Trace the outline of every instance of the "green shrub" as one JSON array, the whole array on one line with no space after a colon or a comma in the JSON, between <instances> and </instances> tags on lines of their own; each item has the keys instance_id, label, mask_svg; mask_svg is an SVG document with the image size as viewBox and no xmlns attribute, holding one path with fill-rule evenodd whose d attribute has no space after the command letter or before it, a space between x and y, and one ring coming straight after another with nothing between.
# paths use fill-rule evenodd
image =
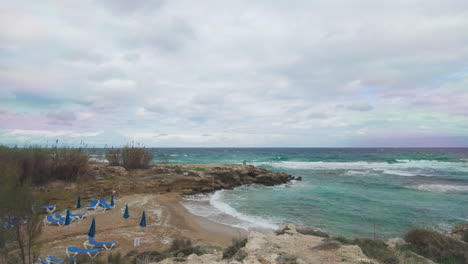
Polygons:
<instances>
[{"instance_id":1,"label":"green shrub","mask_svg":"<svg viewBox=\"0 0 468 264\"><path fill-rule=\"evenodd\" d=\"M168 252L170 256L176 257L181 253L185 256L191 255L192 254L201 255L206 253L205 251L200 248L202 247L197 246L193 246L192 241L188 239L174 239Z\"/></svg>"},{"instance_id":2,"label":"green shrub","mask_svg":"<svg viewBox=\"0 0 468 264\"><path fill-rule=\"evenodd\" d=\"M192 241L188 239L174 239L171 244L170 251L176 251L182 249L187 248L192 246Z\"/></svg>"},{"instance_id":3,"label":"green shrub","mask_svg":"<svg viewBox=\"0 0 468 264\"><path fill-rule=\"evenodd\" d=\"M361 248L363 252L367 257L375 259L385 264L398 264L399 260L395 252L390 248L388 246L385 242L378 240L369 239L365 238L358 238L360 239L355 239L355 243Z\"/></svg>"},{"instance_id":4,"label":"green shrub","mask_svg":"<svg viewBox=\"0 0 468 264\"><path fill-rule=\"evenodd\" d=\"M467 243L468 243L468 231L465 231L462 236L461 239L463 241Z\"/></svg>"},{"instance_id":5,"label":"green shrub","mask_svg":"<svg viewBox=\"0 0 468 264\"><path fill-rule=\"evenodd\" d=\"M464 264L468 263L468 245L432 230L422 229L414 229L406 233L404 237L405 241L408 243L407 247L408 249L417 253L438 263L451 264Z\"/></svg>"},{"instance_id":6,"label":"green shrub","mask_svg":"<svg viewBox=\"0 0 468 264\"><path fill-rule=\"evenodd\" d=\"M354 245L355 243L354 241L341 236L337 236L339 237L332 237L332 239L342 243L342 244L349 245Z\"/></svg>"},{"instance_id":7,"label":"green shrub","mask_svg":"<svg viewBox=\"0 0 468 264\"><path fill-rule=\"evenodd\" d=\"M42 184L56 180L61 180L69 182L74 181L86 171L89 157L85 152L84 148L60 148L56 147L46 148L35 146L24 148L0 146L0 163L9 164L18 170L21 183L29 180L34 184Z\"/></svg>"},{"instance_id":8,"label":"green shrub","mask_svg":"<svg viewBox=\"0 0 468 264\"><path fill-rule=\"evenodd\" d=\"M143 147L126 146L121 149L111 149L106 151L106 158L111 166L122 166L128 169L140 169L147 168L153 158L153 153L149 152Z\"/></svg>"},{"instance_id":9,"label":"green shrub","mask_svg":"<svg viewBox=\"0 0 468 264\"><path fill-rule=\"evenodd\" d=\"M105 156L111 166L119 166L122 164L121 155L121 150L119 149L109 149L111 150L107 150Z\"/></svg>"},{"instance_id":10,"label":"green shrub","mask_svg":"<svg viewBox=\"0 0 468 264\"><path fill-rule=\"evenodd\" d=\"M145 263L158 262L166 258L167 256L157 251L145 251L147 252L138 253L140 254L136 255L132 262L132 263L136 264Z\"/></svg>"},{"instance_id":11,"label":"green shrub","mask_svg":"<svg viewBox=\"0 0 468 264\"><path fill-rule=\"evenodd\" d=\"M116 252L118 253L112 253L108 255L107 262L109 264L127 264L129 263L128 260L121 256L120 252Z\"/></svg>"},{"instance_id":12,"label":"green shrub","mask_svg":"<svg viewBox=\"0 0 468 264\"><path fill-rule=\"evenodd\" d=\"M227 248L223 251L223 259L225 259L232 258L239 250L240 249L246 245L247 241L247 239L236 239L238 240L233 240L232 245Z\"/></svg>"}]
</instances>

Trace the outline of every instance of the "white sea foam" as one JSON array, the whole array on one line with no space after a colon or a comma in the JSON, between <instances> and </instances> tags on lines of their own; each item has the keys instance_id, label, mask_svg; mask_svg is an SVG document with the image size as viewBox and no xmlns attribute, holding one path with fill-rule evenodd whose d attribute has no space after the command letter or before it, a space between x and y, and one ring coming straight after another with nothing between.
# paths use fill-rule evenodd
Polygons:
<instances>
[{"instance_id":1,"label":"white sea foam","mask_svg":"<svg viewBox=\"0 0 468 264\"><path fill-rule=\"evenodd\" d=\"M222 201L222 197L224 190L221 190L216 192L211 196L210 200L210 204L217 209L222 212L229 215L248 223L248 226L265 228L266 229L276 229L278 225L271 223L267 220L259 217L246 215L239 212L228 204Z\"/></svg>"},{"instance_id":2,"label":"white sea foam","mask_svg":"<svg viewBox=\"0 0 468 264\"><path fill-rule=\"evenodd\" d=\"M468 192L468 185L458 185L438 184L421 184L419 185L407 186L408 188L415 189L423 191L435 192L439 193Z\"/></svg>"},{"instance_id":3,"label":"white sea foam","mask_svg":"<svg viewBox=\"0 0 468 264\"><path fill-rule=\"evenodd\" d=\"M398 160L394 163L357 161L353 162L326 162L322 161L310 162L286 161L272 162L262 162L252 163L255 165L264 165L282 169L295 169L318 170L332 170L336 169L349 170L375 170L386 171L390 174L405 176L416 176L421 174L413 172L424 170L428 171L439 170L453 170L463 172L468 172L468 164L463 162L446 162L426 160Z\"/></svg>"},{"instance_id":4,"label":"white sea foam","mask_svg":"<svg viewBox=\"0 0 468 264\"><path fill-rule=\"evenodd\" d=\"M248 215L241 213L223 201L224 190L220 190L211 195L199 195L186 197L182 204L189 212L195 215L205 217L216 222L247 230L253 230L258 229L265 230L273 230L277 228L277 225L266 219L260 217Z\"/></svg>"},{"instance_id":5,"label":"white sea foam","mask_svg":"<svg viewBox=\"0 0 468 264\"><path fill-rule=\"evenodd\" d=\"M344 174L348 176L365 176L369 175L369 171L359 170L350 170L344 173Z\"/></svg>"},{"instance_id":6,"label":"white sea foam","mask_svg":"<svg viewBox=\"0 0 468 264\"><path fill-rule=\"evenodd\" d=\"M385 174L401 176L409 177L416 176L421 175L417 173L413 173L406 171L390 170L384 170L383 173Z\"/></svg>"}]
</instances>

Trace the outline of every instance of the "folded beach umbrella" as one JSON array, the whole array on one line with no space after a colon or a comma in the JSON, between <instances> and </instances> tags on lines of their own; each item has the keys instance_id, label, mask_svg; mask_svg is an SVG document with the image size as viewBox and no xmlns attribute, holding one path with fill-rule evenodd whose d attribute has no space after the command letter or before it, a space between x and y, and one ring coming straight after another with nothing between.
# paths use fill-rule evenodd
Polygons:
<instances>
[{"instance_id":1,"label":"folded beach umbrella","mask_svg":"<svg viewBox=\"0 0 468 264\"><path fill-rule=\"evenodd\" d=\"M126 204L125 211L123 217L124 218L129 218L128 204L127 206Z\"/></svg>"},{"instance_id":2,"label":"folded beach umbrella","mask_svg":"<svg viewBox=\"0 0 468 264\"><path fill-rule=\"evenodd\" d=\"M71 220L70 216L70 212L67 208L66 210L66 212L65 223L63 224L68 225L69 225L71 221L69 220Z\"/></svg>"},{"instance_id":3,"label":"folded beach umbrella","mask_svg":"<svg viewBox=\"0 0 468 264\"><path fill-rule=\"evenodd\" d=\"M6 248L5 247L6 242L5 240L4 229L2 228L0 228L0 249Z\"/></svg>"},{"instance_id":4,"label":"folded beach umbrella","mask_svg":"<svg viewBox=\"0 0 468 264\"><path fill-rule=\"evenodd\" d=\"M142 227L146 227L146 220L145 211L143 211L142 216L140 223L141 228Z\"/></svg>"},{"instance_id":5,"label":"folded beach umbrella","mask_svg":"<svg viewBox=\"0 0 468 264\"><path fill-rule=\"evenodd\" d=\"M111 196L110 206L113 207L115 206L114 201L114 195Z\"/></svg>"},{"instance_id":6,"label":"folded beach umbrella","mask_svg":"<svg viewBox=\"0 0 468 264\"><path fill-rule=\"evenodd\" d=\"M76 207L77 209L81 208L81 200L80 196L78 196L77 201Z\"/></svg>"},{"instance_id":7,"label":"folded beach umbrella","mask_svg":"<svg viewBox=\"0 0 468 264\"><path fill-rule=\"evenodd\" d=\"M88 235L90 237L94 237L95 235L96 229L96 225L95 220L93 217L92 223L89 230Z\"/></svg>"}]
</instances>

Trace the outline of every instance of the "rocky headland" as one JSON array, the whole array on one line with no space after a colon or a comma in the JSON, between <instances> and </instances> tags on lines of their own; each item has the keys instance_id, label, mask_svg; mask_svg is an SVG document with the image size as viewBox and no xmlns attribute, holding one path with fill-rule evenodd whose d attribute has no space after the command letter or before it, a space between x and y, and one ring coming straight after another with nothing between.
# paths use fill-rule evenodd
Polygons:
<instances>
[{"instance_id":1,"label":"rocky headland","mask_svg":"<svg viewBox=\"0 0 468 264\"><path fill-rule=\"evenodd\" d=\"M229 164L223 165L201 164L162 164L152 165L146 169L140 169L127 171L125 168L117 166L109 166L105 163L94 163L89 166L88 172L82 177L87 179L87 183L80 186L80 192L86 197L93 197L97 194L109 194L114 189L120 194L149 193L157 194L173 192L184 195L211 192L222 189L231 189L242 185L251 184L261 184L270 186L286 183L296 178L283 172L275 172L262 168L258 168L251 165L245 165Z\"/></svg>"}]
</instances>

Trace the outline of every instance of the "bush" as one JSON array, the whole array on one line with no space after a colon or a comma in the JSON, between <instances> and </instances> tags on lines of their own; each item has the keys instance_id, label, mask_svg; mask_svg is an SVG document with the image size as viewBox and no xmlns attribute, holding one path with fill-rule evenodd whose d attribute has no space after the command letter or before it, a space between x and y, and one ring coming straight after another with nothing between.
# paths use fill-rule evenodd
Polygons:
<instances>
[{"instance_id":1,"label":"bush","mask_svg":"<svg viewBox=\"0 0 468 264\"><path fill-rule=\"evenodd\" d=\"M31 263L36 253L36 249L35 244L41 232L43 218L35 208L36 203L41 204L35 195L29 179L21 183L20 178L19 169L14 164L6 163L0 163L0 175L1 179L0 190L0 224L2 224L0 235L0 263L4 263L7 259L10 263Z\"/></svg>"},{"instance_id":2,"label":"bush","mask_svg":"<svg viewBox=\"0 0 468 264\"><path fill-rule=\"evenodd\" d=\"M121 157L121 153L120 149L111 149L106 151L106 158L109 162L109 165L114 166L120 166L122 163Z\"/></svg>"},{"instance_id":3,"label":"bush","mask_svg":"<svg viewBox=\"0 0 468 264\"><path fill-rule=\"evenodd\" d=\"M203 250L198 246L193 246L192 241L188 239L184 240L185 239L174 239L169 250L169 255L176 257L181 253L185 256L188 256L192 254L200 255L205 254L205 251Z\"/></svg>"},{"instance_id":4,"label":"bush","mask_svg":"<svg viewBox=\"0 0 468 264\"><path fill-rule=\"evenodd\" d=\"M378 240L369 239L365 238L361 238L359 239L355 239L355 243L361 248L363 252L367 257L375 259L383 263L388 264L398 264L399 260L395 252L391 249L388 246L385 242Z\"/></svg>"},{"instance_id":5,"label":"bush","mask_svg":"<svg viewBox=\"0 0 468 264\"><path fill-rule=\"evenodd\" d=\"M111 166L122 166L128 169L138 169L147 168L153 158L153 154L142 147L126 146L121 149L111 149L106 151L106 158Z\"/></svg>"},{"instance_id":6,"label":"bush","mask_svg":"<svg viewBox=\"0 0 468 264\"><path fill-rule=\"evenodd\" d=\"M468 231L465 231L462 236L461 239L463 241L467 243L468 243Z\"/></svg>"},{"instance_id":7,"label":"bush","mask_svg":"<svg viewBox=\"0 0 468 264\"><path fill-rule=\"evenodd\" d=\"M408 249L417 253L438 263L455 264L464 264L468 263L468 245L432 230L422 229L414 229L405 234L404 238L408 245L407 244Z\"/></svg>"},{"instance_id":8,"label":"bush","mask_svg":"<svg viewBox=\"0 0 468 264\"><path fill-rule=\"evenodd\" d=\"M174 239L171 244L170 251L176 251L182 249L187 248L192 246L192 244L191 240L187 239Z\"/></svg>"},{"instance_id":9,"label":"bush","mask_svg":"<svg viewBox=\"0 0 468 264\"><path fill-rule=\"evenodd\" d=\"M140 253L133 259L133 263L136 264L145 263L158 262L166 258L167 257L163 254L157 251L147 251L145 252Z\"/></svg>"},{"instance_id":10,"label":"bush","mask_svg":"<svg viewBox=\"0 0 468 264\"><path fill-rule=\"evenodd\" d=\"M233 242L231 246L227 248L223 251L223 259L232 258L239 250L240 249L246 245L247 241L247 239L236 239L238 240L233 240Z\"/></svg>"},{"instance_id":11,"label":"bush","mask_svg":"<svg viewBox=\"0 0 468 264\"><path fill-rule=\"evenodd\" d=\"M83 148L57 148L59 147L45 148L34 146L24 148L0 146L0 163L12 165L18 170L20 183L30 180L33 184L43 184L55 180L74 181L86 171L89 157L85 152Z\"/></svg>"},{"instance_id":12,"label":"bush","mask_svg":"<svg viewBox=\"0 0 468 264\"><path fill-rule=\"evenodd\" d=\"M354 241L341 236L337 236L339 237L332 237L333 240L340 242L343 244L348 245L354 245L355 243Z\"/></svg>"}]
</instances>

